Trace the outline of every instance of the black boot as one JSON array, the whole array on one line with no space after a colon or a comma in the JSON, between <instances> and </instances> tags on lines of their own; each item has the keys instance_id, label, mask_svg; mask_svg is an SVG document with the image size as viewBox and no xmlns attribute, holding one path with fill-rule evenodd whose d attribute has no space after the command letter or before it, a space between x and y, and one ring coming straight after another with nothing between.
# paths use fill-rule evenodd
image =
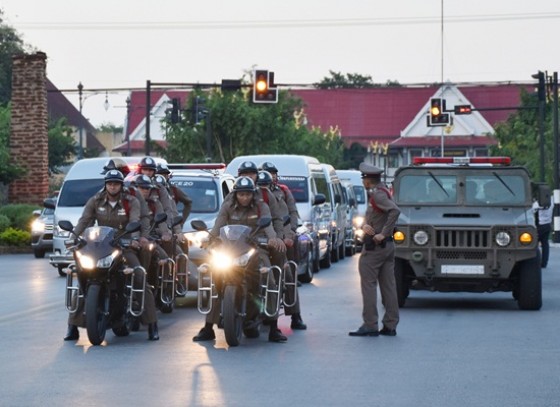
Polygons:
<instances>
[{"instance_id":1,"label":"black boot","mask_svg":"<svg viewBox=\"0 0 560 407\"><path fill-rule=\"evenodd\" d=\"M68 327L66 335L63 339L64 339L64 341L78 340L79 338L79 333L78 329L76 325L68 325Z\"/></svg>"},{"instance_id":2,"label":"black boot","mask_svg":"<svg viewBox=\"0 0 560 407\"><path fill-rule=\"evenodd\" d=\"M270 342L275 342L280 343L287 342L287 337L283 335L281 331L277 326L277 321L273 320L275 321L271 321L269 334L269 338L268 338Z\"/></svg>"},{"instance_id":3,"label":"black boot","mask_svg":"<svg viewBox=\"0 0 560 407\"><path fill-rule=\"evenodd\" d=\"M295 330L306 330L307 326L303 321L300 314L296 313L291 316L291 328Z\"/></svg>"},{"instance_id":4,"label":"black boot","mask_svg":"<svg viewBox=\"0 0 560 407\"><path fill-rule=\"evenodd\" d=\"M148 324L148 340L154 341L159 340L159 334L158 329L157 322L152 323Z\"/></svg>"},{"instance_id":5,"label":"black boot","mask_svg":"<svg viewBox=\"0 0 560 407\"><path fill-rule=\"evenodd\" d=\"M215 334L213 328L213 324L209 323L206 323L204 327L201 329L197 335L193 337L193 341L197 342L201 341L205 341L214 340L215 338Z\"/></svg>"}]
</instances>

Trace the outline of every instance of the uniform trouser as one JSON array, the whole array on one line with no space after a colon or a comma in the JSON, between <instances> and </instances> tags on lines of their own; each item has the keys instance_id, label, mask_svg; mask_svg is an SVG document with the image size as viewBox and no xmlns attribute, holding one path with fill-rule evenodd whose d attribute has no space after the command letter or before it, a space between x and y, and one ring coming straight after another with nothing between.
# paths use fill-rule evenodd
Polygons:
<instances>
[{"instance_id":1,"label":"uniform trouser","mask_svg":"<svg viewBox=\"0 0 560 407\"><path fill-rule=\"evenodd\" d=\"M551 225L549 222L548 224L538 225L537 228L538 235L538 239L541 245L541 266L546 267L548 262L549 256L549 237L551 230Z\"/></svg>"},{"instance_id":2,"label":"uniform trouser","mask_svg":"<svg viewBox=\"0 0 560 407\"><path fill-rule=\"evenodd\" d=\"M361 289L363 300L363 325L367 328L377 330L379 317L377 307L377 287L379 283L382 303L385 308L385 313L382 320L384 328L391 329L395 329L399 321L399 312L394 271L394 258L395 248L393 242L387 242L384 248L376 245L374 250L366 251L364 246L359 261L359 270L361 281Z\"/></svg>"},{"instance_id":3,"label":"uniform trouser","mask_svg":"<svg viewBox=\"0 0 560 407\"><path fill-rule=\"evenodd\" d=\"M144 301L144 310L141 316L141 322L144 324L148 324L157 322L157 317L154 297L153 292L150 288L146 287ZM68 324L83 327L85 327L84 301L82 299L78 305L76 312L69 314L68 320ZM126 262L129 267L135 268L140 266L140 262L135 252L131 249L125 249L123 252ZM140 285L139 279L141 278L134 273L135 282ZM82 291L86 288L82 286ZM77 299L72 299L73 303Z\"/></svg>"},{"instance_id":4,"label":"uniform trouser","mask_svg":"<svg viewBox=\"0 0 560 407\"><path fill-rule=\"evenodd\" d=\"M252 320L257 318L260 312L261 306L259 302L260 297L259 293L260 287L260 276L259 265L270 266L268 254L266 251L259 249L259 254L253 258L247 266L247 284L248 288L247 315L246 320ZM212 309L206 316L206 323L218 324L220 319L221 310L222 304L220 298L212 299ZM216 288L220 293L223 288L220 281L213 280L216 285ZM268 319L276 320L278 316Z\"/></svg>"},{"instance_id":5,"label":"uniform trouser","mask_svg":"<svg viewBox=\"0 0 560 407\"><path fill-rule=\"evenodd\" d=\"M289 258L287 257L288 251L285 253L278 252L277 250L271 249L271 263L279 267L285 272L285 281L288 283L292 283L296 282L297 275L297 271L290 267L283 268ZM284 311L286 316L300 313L300 304L297 283L294 288L288 288L285 293L285 303L294 305L288 306L284 305ZM293 260L296 264L298 262Z\"/></svg>"}]
</instances>

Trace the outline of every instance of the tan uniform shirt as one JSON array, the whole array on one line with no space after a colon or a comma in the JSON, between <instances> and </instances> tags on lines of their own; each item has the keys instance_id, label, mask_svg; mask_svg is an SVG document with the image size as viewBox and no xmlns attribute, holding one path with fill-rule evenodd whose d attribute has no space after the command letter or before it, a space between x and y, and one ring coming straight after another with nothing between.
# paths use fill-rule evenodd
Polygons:
<instances>
[{"instance_id":1,"label":"tan uniform shirt","mask_svg":"<svg viewBox=\"0 0 560 407\"><path fill-rule=\"evenodd\" d=\"M387 237L392 237L394 228L400 213L400 210L389 194L387 188L383 185L380 184L368 191L368 204L365 216L366 223L373 227L376 233L380 233ZM372 199L375 205L372 205Z\"/></svg>"}]
</instances>

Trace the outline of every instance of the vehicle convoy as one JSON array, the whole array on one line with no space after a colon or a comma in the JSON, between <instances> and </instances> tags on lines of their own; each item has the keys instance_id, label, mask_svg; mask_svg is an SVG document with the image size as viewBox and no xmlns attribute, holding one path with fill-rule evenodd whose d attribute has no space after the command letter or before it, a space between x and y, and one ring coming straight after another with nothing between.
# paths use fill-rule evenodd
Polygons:
<instances>
[{"instance_id":1,"label":"vehicle convoy","mask_svg":"<svg viewBox=\"0 0 560 407\"><path fill-rule=\"evenodd\" d=\"M531 208L533 196L544 206L550 202L550 188L541 184L532 184L526 168L512 165L508 157L469 157L437 158L417 157L411 166L401 167L396 171L393 186L393 197L401 211L394 235L396 249L395 260L395 273L399 304L403 307L411 289L421 289L446 292L480 292L511 291L521 310L539 310L542 304L541 267L537 233Z\"/></svg>"},{"instance_id":2,"label":"vehicle convoy","mask_svg":"<svg viewBox=\"0 0 560 407\"><path fill-rule=\"evenodd\" d=\"M131 239L124 238L129 234L141 229L140 222L130 222L122 232L107 226L95 226L86 228L82 236L76 236L73 231L74 227L70 221L63 220L57 225L62 229L75 237L75 245L68 249L74 254L75 264L69 266L71 272L67 272L66 307L70 313L80 312L79 299L84 300L85 322L89 341L94 345L98 345L103 342L107 329L111 328L116 336L128 336L134 319L142 314L144 305L144 290L146 282L146 272L141 266L134 269L127 267L124 261L123 250L130 245Z\"/></svg>"},{"instance_id":3,"label":"vehicle convoy","mask_svg":"<svg viewBox=\"0 0 560 407\"><path fill-rule=\"evenodd\" d=\"M261 229L271 224L271 218L263 218L258 220L257 229L253 232L250 227L243 225L228 225L220 228L219 236L210 236L210 255L207 262L198 267L198 309L203 315L211 312L214 305L214 299L220 299L221 308L220 313L223 324L225 338L229 346L238 346L244 333L246 337L253 338L259 337L259 327L264 318L276 317L282 305L293 306L297 295L296 282L285 282L285 272L278 266L263 267L254 256L259 256L259 247L267 247L267 238L263 241L255 236ZM249 286L251 277L249 267L256 267L259 274L258 298L251 298ZM195 230L207 231L207 225L201 220L192 220L192 226ZM286 290L293 290L294 303L289 304L285 303L285 296ZM257 315L250 315L250 302L257 304Z\"/></svg>"}]
</instances>

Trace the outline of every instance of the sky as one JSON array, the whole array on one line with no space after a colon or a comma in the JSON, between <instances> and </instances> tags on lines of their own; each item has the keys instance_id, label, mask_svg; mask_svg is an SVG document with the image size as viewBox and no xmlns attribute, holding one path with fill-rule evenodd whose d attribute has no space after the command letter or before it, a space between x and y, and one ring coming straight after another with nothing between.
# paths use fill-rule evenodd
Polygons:
<instances>
[{"instance_id":1,"label":"sky","mask_svg":"<svg viewBox=\"0 0 560 407\"><path fill-rule=\"evenodd\" d=\"M238 79L255 68L274 70L276 83L290 85L315 83L328 76L330 71L368 75L378 84L391 80L405 85L449 81L456 83L477 82L532 81L531 75L539 70L551 72L560 70L559 34L560 0L382 0L228 0L94 0L0 0L5 22L16 29L25 42L36 50L47 53L47 76L59 89L76 91L80 81L84 87L83 113L95 127L107 122L121 127L125 122L127 92L116 89L145 88L147 80L157 83L220 83L222 79ZM77 92L67 92L67 97L78 107ZM108 110L104 109L105 98L109 103Z\"/></svg>"}]
</instances>

